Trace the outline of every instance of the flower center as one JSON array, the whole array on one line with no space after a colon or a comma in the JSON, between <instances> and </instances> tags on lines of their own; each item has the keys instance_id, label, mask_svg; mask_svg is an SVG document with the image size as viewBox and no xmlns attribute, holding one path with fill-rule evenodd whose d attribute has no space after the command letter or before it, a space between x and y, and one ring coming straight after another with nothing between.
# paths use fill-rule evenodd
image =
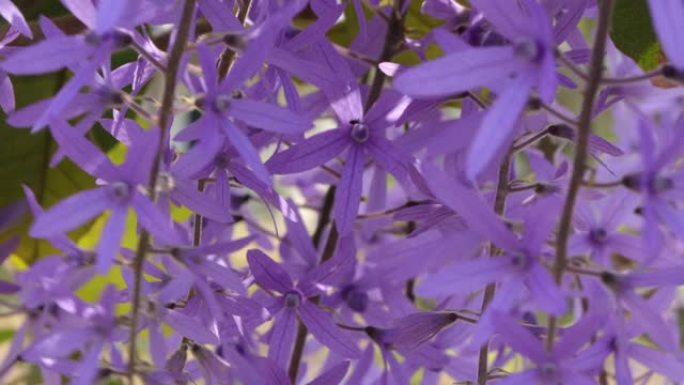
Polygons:
<instances>
[{"instance_id":1,"label":"flower center","mask_svg":"<svg viewBox=\"0 0 684 385\"><path fill-rule=\"evenodd\" d=\"M515 42L513 46L515 56L525 61L532 62L532 63L537 62L542 59L543 50L540 44L534 40L530 39L522 39Z\"/></svg>"},{"instance_id":2,"label":"flower center","mask_svg":"<svg viewBox=\"0 0 684 385\"><path fill-rule=\"evenodd\" d=\"M86 43L95 46L99 45L105 42L112 42L115 47L123 48L129 45L133 42L133 38L128 32L121 30L112 30L99 34L92 31L85 35L85 39Z\"/></svg>"},{"instance_id":3,"label":"flower center","mask_svg":"<svg viewBox=\"0 0 684 385\"><path fill-rule=\"evenodd\" d=\"M299 294L295 292L289 292L285 295L284 302L286 307L289 308L295 308L299 306L301 302L301 298Z\"/></svg>"},{"instance_id":4,"label":"flower center","mask_svg":"<svg viewBox=\"0 0 684 385\"><path fill-rule=\"evenodd\" d=\"M574 132L572 128L565 124L555 124L548 127L547 131L550 135L563 138L570 140L574 140Z\"/></svg>"},{"instance_id":5,"label":"flower center","mask_svg":"<svg viewBox=\"0 0 684 385\"><path fill-rule=\"evenodd\" d=\"M119 91L108 87L97 87L94 92L95 94L102 103L106 105L111 105L116 106L120 105L124 102L123 98L123 94Z\"/></svg>"},{"instance_id":6,"label":"flower center","mask_svg":"<svg viewBox=\"0 0 684 385\"><path fill-rule=\"evenodd\" d=\"M222 113L226 111L230 106L231 99L229 96L225 95L218 95L215 99L212 104L212 108L215 112L220 113Z\"/></svg>"},{"instance_id":7,"label":"flower center","mask_svg":"<svg viewBox=\"0 0 684 385\"><path fill-rule=\"evenodd\" d=\"M522 251L518 251L511 254L511 265L518 270L522 271L526 270L529 265L530 265L531 259L527 252Z\"/></svg>"},{"instance_id":8,"label":"flower center","mask_svg":"<svg viewBox=\"0 0 684 385\"><path fill-rule=\"evenodd\" d=\"M367 309L368 301L368 296L366 292L360 290L354 286L351 285L344 288L341 294L347 305L353 310L359 313L363 313Z\"/></svg>"},{"instance_id":9,"label":"flower center","mask_svg":"<svg viewBox=\"0 0 684 385\"><path fill-rule=\"evenodd\" d=\"M544 183L537 183L534 188L535 193L541 195L546 195L556 193L560 191L559 187L552 184Z\"/></svg>"},{"instance_id":10,"label":"flower center","mask_svg":"<svg viewBox=\"0 0 684 385\"><path fill-rule=\"evenodd\" d=\"M155 187L158 192L163 193L169 193L174 190L176 186L175 184L175 180L171 174L167 172L161 172L158 176Z\"/></svg>"},{"instance_id":11,"label":"flower center","mask_svg":"<svg viewBox=\"0 0 684 385\"><path fill-rule=\"evenodd\" d=\"M363 143L367 141L370 137L370 129L367 124L364 123L359 120L355 119L350 121L351 129L350 134L353 140L359 143Z\"/></svg>"},{"instance_id":12,"label":"flower center","mask_svg":"<svg viewBox=\"0 0 684 385\"><path fill-rule=\"evenodd\" d=\"M557 364L548 362L543 364L539 366L539 371L543 379L548 382L555 382L559 380L559 370Z\"/></svg>"},{"instance_id":13,"label":"flower center","mask_svg":"<svg viewBox=\"0 0 684 385\"><path fill-rule=\"evenodd\" d=\"M664 65L662 68L662 75L667 78L673 80L681 82L684 81L684 71L681 70L672 65L668 64L669 65Z\"/></svg>"},{"instance_id":14,"label":"flower center","mask_svg":"<svg viewBox=\"0 0 684 385\"><path fill-rule=\"evenodd\" d=\"M231 50L238 52L243 52L246 47L247 43L245 39L242 35L237 33L230 32L225 34L222 40Z\"/></svg>"},{"instance_id":15,"label":"flower center","mask_svg":"<svg viewBox=\"0 0 684 385\"><path fill-rule=\"evenodd\" d=\"M124 182L115 182L110 185L113 193L114 197L120 200L123 200L129 197L131 192L131 188L130 188L129 184L128 184Z\"/></svg>"},{"instance_id":16,"label":"flower center","mask_svg":"<svg viewBox=\"0 0 684 385\"><path fill-rule=\"evenodd\" d=\"M602 228L594 228L596 229L592 229L589 233L589 237L592 243L597 244L603 244L607 240L608 234L606 230Z\"/></svg>"},{"instance_id":17,"label":"flower center","mask_svg":"<svg viewBox=\"0 0 684 385\"><path fill-rule=\"evenodd\" d=\"M675 187L674 182L670 177L660 175L646 176L640 173L634 173L623 176L622 184L629 189L636 191L640 191L644 186L651 194L656 194L668 191Z\"/></svg>"}]
</instances>

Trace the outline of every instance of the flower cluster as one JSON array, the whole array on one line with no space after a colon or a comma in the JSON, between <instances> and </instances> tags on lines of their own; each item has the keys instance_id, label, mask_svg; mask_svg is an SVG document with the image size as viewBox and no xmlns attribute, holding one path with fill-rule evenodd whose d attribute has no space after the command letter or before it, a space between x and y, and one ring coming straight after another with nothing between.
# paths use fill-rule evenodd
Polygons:
<instances>
[{"instance_id":1,"label":"flower cluster","mask_svg":"<svg viewBox=\"0 0 684 385\"><path fill-rule=\"evenodd\" d=\"M0 0L0 14L9 24L0 43L0 106L8 126L49 136L54 145L50 166L72 161L96 183L48 205L37 190L24 185L22 202L31 212L31 225L22 235L0 238L0 320L16 326L0 354L0 383L37 371L44 384L206 384L285 385L438 384L558 385L684 383L679 285L684 284L684 90L684 1L651 0L646 4L662 54L658 67L647 71L616 47L610 33L617 0L60 0L67 13L58 23L45 16L27 21L11 0ZM13 81L59 73L60 85L49 97L31 104L15 103ZM49 243L55 250L19 268L19 246L27 237ZM15 226L16 212L0 210L1 230ZM101 286L92 299L82 293L93 281ZM98 241L81 242L84 229Z\"/></svg>"}]
</instances>

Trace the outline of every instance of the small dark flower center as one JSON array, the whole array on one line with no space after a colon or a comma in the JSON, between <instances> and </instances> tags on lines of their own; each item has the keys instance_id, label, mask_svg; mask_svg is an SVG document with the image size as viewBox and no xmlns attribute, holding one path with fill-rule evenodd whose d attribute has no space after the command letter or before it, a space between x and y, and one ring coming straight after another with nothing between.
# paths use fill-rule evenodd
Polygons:
<instances>
[{"instance_id":1,"label":"small dark flower center","mask_svg":"<svg viewBox=\"0 0 684 385\"><path fill-rule=\"evenodd\" d=\"M617 290L619 290L622 283L623 282L619 276L613 273L609 272L605 271L607 272L602 272L600 276L601 280L604 284L612 289Z\"/></svg>"},{"instance_id":2,"label":"small dark flower center","mask_svg":"<svg viewBox=\"0 0 684 385\"><path fill-rule=\"evenodd\" d=\"M559 191L559 187L556 186L551 184L545 183L537 183L534 188L535 193L541 195L553 194Z\"/></svg>"},{"instance_id":3,"label":"small dark flower center","mask_svg":"<svg viewBox=\"0 0 684 385\"><path fill-rule=\"evenodd\" d=\"M589 231L589 237L591 241L592 242L596 244L603 244L607 240L608 234L606 230L602 228L596 228Z\"/></svg>"},{"instance_id":4,"label":"small dark flower center","mask_svg":"<svg viewBox=\"0 0 684 385\"><path fill-rule=\"evenodd\" d=\"M669 177L660 175L646 176L640 173L626 174L622 180L622 184L627 188L636 191L640 191L643 187L647 188L648 192L655 194L665 192L674 188L674 181Z\"/></svg>"},{"instance_id":5,"label":"small dark flower center","mask_svg":"<svg viewBox=\"0 0 684 385\"><path fill-rule=\"evenodd\" d=\"M511 263L513 267L519 270L524 270L529 266L531 258L530 257L526 252L519 251L511 254Z\"/></svg>"},{"instance_id":6,"label":"small dark flower center","mask_svg":"<svg viewBox=\"0 0 684 385\"><path fill-rule=\"evenodd\" d=\"M570 140L574 140L574 130L569 126L565 124L555 124L548 127L547 131L550 135Z\"/></svg>"},{"instance_id":7,"label":"small dark flower center","mask_svg":"<svg viewBox=\"0 0 684 385\"><path fill-rule=\"evenodd\" d=\"M117 106L123 104L124 101L122 92L108 87L97 87L94 92L97 97L103 104L108 105L112 105Z\"/></svg>"},{"instance_id":8,"label":"small dark flower center","mask_svg":"<svg viewBox=\"0 0 684 385\"><path fill-rule=\"evenodd\" d=\"M534 63L540 61L542 57L543 53L543 49L540 44L536 41L532 39L523 39L516 41L513 45L514 55L522 60Z\"/></svg>"},{"instance_id":9,"label":"small dark flower center","mask_svg":"<svg viewBox=\"0 0 684 385\"><path fill-rule=\"evenodd\" d=\"M367 309L368 301L368 296L366 292L358 289L356 286L351 285L344 288L341 293L342 297L347 305L353 310L357 312L362 313Z\"/></svg>"},{"instance_id":10,"label":"small dark flower center","mask_svg":"<svg viewBox=\"0 0 684 385\"><path fill-rule=\"evenodd\" d=\"M478 23L464 30L468 43L473 46L488 47L497 46L501 46L507 43L507 41L503 36L492 30L490 26L485 23Z\"/></svg>"},{"instance_id":11,"label":"small dark flower center","mask_svg":"<svg viewBox=\"0 0 684 385\"><path fill-rule=\"evenodd\" d=\"M222 113L226 111L230 106L231 99L229 96L225 95L218 95L213 102L211 107L214 111L218 113Z\"/></svg>"},{"instance_id":12,"label":"small dark flower center","mask_svg":"<svg viewBox=\"0 0 684 385\"><path fill-rule=\"evenodd\" d=\"M246 42L244 38L241 34L235 33L227 33L223 38L223 42L230 48L234 51L238 51L239 52L243 51L246 47Z\"/></svg>"},{"instance_id":13,"label":"small dark flower center","mask_svg":"<svg viewBox=\"0 0 684 385\"><path fill-rule=\"evenodd\" d=\"M295 292L289 292L285 295L284 302L286 307L289 308L295 308L299 306L301 302L301 298L299 294Z\"/></svg>"},{"instance_id":14,"label":"small dark flower center","mask_svg":"<svg viewBox=\"0 0 684 385\"><path fill-rule=\"evenodd\" d=\"M367 124L364 123L359 120L355 119L349 122L351 129L350 134L353 140L359 143L363 143L367 141L370 137L370 129Z\"/></svg>"},{"instance_id":15,"label":"small dark flower center","mask_svg":"<svg viewBox=\"0 0 684 385\"><path fill-rule=\"evenodd\" d=\"M85 41L90 45L96 46L108 41L113 43L115 47L121 48L125 47L129 45L133 42L133 38L128 32L121 30L114 30L99 34L92 31L85 35Z\"/></svg>"},{"instance_id":16,"label":"small dark flower center","mask_svg":"<svg viewBox=\"0 0 684 385\"><path fill-rule=\"evenodd\" d=\"M131 188L130 185L124 182L115 182L110 185L111 186L114 197L121 200L125 199L129 197L131 192Z\"/></svg>"},{"instance_id":17,"label":"small dark flower center","mask_svg":"<svg viewBox=\"0 0 684 385\"><path fill-rule=\"evenodd\" d=\"M215 164L218 169L228 169L231 163L231 159L228 155L224 153L219 153L221 154L217 155L214 161Z\"/></svg>"},{"instance_id":18,"label":"small dark flower center","mask_svg":"<svg viewBox=\"0 0 684 385\"><path fill-rule=\"evenodd\" d=\"M544 380L554 382L558 380L559 374L559 370L558 366L554 363L547 362L539 366L539 371Z\"/></svg>"},{"instance_id":19,"label":"small dark flower center","mask_svg":"<svg viewBox=\"0 0 684 385\"><path fill-rule=\"evenodd\" d=\"M674 66L670 64L669 64L662 66L662 75L667 78L672 80L679 81L684 81L684 71L682 71Z\"/></svg>"}]
</instances>

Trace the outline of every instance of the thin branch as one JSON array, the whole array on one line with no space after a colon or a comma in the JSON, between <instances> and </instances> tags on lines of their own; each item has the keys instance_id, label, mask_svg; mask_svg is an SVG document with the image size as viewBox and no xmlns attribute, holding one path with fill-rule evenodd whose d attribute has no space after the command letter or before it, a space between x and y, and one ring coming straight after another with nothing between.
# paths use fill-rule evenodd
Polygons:
<instances>
[{"instance_id":1,"label":"thin branch","mask_svg":"<svg viewBox=\"0 0 684 385\"><path fill-rule=\"evenodd\" d=\"M514 154L511 148L501 164L498 173L498 180L494 206L494 210L498 215L502 215L505 210L506 199L508 192L510 173L510 169ZM485 385L489 379L488 362L488 341L481 347L479 352L477 377L478 385ZM483 315L487 307L493 299L496 291L496 283L491 283L486 286L480 313ZM493 257L501 253L501 250L493 244L490 244L490 256Z\"/></svg>"},{"instance_id":2,"label":"thin branch","mask_svg":"<svg viewBox=\"0 0 684 385\"><path fill-rule=\"evenodd\" d=\"M148 189L152 202L156 201L158 192L155 188L163 159L165 147L167 145L170 126L172 119L173 105L181 59L186 45L195 8L196 0L186 0L183 9L175 40L168 56L167 69L165 76L165 86L159 116L160 139L148 183ZM129 338L129 354L128 375L129 383L133 384L137 354L137 343L136 345L138 321L140 310L141 292L143 273L143 265L147 249L150 245L150 233L142 229L133 262L134 276L134 283L132 299L132 305L131 326Z\"/></svg>"},{"instance_id":3,"label":"thin branch","mask_svg":"<svg viewBox=\"0 0 684 385\"><path fill-rule=\"evenodd\" d=\"M403 26L404 14L400 13L403 6L404 0L395 0L382 53L380 54L379 63L388 60L395 54L397 49L402 41L403 33ZM299 368L304 351L308 331L306 326L300 321L298 327L295 343L288 370L288 374L292 383L295 384L297 379ZM316 247L320 243L324 229L330 221L330 215L335 194L335 187L331 186L326 194L326 199L322 213L317 227L312 239ZM370 109L380 96L385 83L386 75L376 67L368 97L364 106L365 113ZM323 262L331 257L337 244L338 234L335 224L333 223L322 255L321 262ZM317 303L318 297L311 302Z\"/></svg>"},{"instance_id":4,"label":"thin branch","mask_svg":"<svg viewBox=\"0 0 684 385\"><path fill-rule=\"evenodd\" d=\"M228 45L221 54L219 59L218 70L219 78L223 79L229 71L234 62L235 56L235 51ZM247 17L252 4L251 0L246 0L240 8L237 17L238 21L243 25Z\"/></svg>"},{"instance_id":5,"label":"thin branch","mask_svg":"<svg viewBox=\"0 0 684 385\"><path fill-rule=\"evenodd\" d=\"M658 68L643 74L629 77L619 78L605 78L601 79L601 84L614 85L621 85L628 84L641 81L649 80L655 77L663 74L662 68Z\"/></svg>"},{"instance_id":6,"label":"thin branch","mask_svg":"<svg viewBox=\"0 0 684 385\"><path fill-rule=\"evenodd\" d=\"M589 153L588 149L594 103L600 87L603 70L603 63L614 4L614 0L602 0L599 7L599 18L595 44L593 48L590 66L590 71L583 98L582 107L580 114L573 170L569 183L558 232L556 246L556 256L553 273L556 283L560 284L567 262L568 243L572 228L572 221L576 199L583 180L587 157ZM553 347L557 326L557 321L556 317L550 317L549 322L547 342L547 349L549 350Z\"/></svg>"}]
</instances>

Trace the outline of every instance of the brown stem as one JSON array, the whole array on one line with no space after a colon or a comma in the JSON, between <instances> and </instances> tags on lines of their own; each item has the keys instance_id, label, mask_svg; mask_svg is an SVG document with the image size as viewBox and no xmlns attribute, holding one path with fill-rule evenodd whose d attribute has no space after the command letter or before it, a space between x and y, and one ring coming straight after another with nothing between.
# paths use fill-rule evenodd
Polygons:
<instances>
[{"instance_id":1,"label":"brown stem","mask_svg":"<svg viewBox=\"0 0 684 385\"><path fill-rule=\"evenodd\" d=\"M389 23L387 34L379 62L389 60L396 51L398 45L401 41L403 34L403 22L404 16L401 11L404 0L396 0ZM298 327L295 343L288 370L289 377L293 385L296 383L299 368L303 354L308 331L305 325L300 320ZM334 200L335 192L335 186L331 186L327 192L322 211L316 230L312 238L314 245L318 248L325 228L330 221L330 216ZM380 96L383 88L386 76L376 67L368 98L364 107L364 111L368 111ZM321 263L332 257L339 235L336 227L333 222L322 256ZM314 298L312 302L317 303L320 298Z\"/></svg>"},{"instance_id":2,"label":"brown stem","mask_svg":"<svg viewBox=\"0 0 684 385\"><path fill-rule=\"evenodd\" d=\"M303 322L299 321L293 350L288 369L288 374L292 384L296 384L296 381L304 350L308 331ZM322 239L323 230L330 221L336 190L335 186L331 186L325 196L323 205L316 230L312 238L313 245L318 248ZM336 227L333 223L322 254L321 263L325 262L332 257L339 235ZM320 301L320 297L316 297L310 301L316 305Z\"/></svg>"},{"instance_id":3,"label":"brown stem","mask_svg":"<svg viewBox=\"0 0 684 385\"><path fill-rule=\"evenodd\" d=\"M588 79L584 93L582 107L580 112L576 147L572 173L569 183L558 232L556 246L556 257L553 272L554 280L560 285L567 262L568 243L572 228L572 221L575 205L579 190L581 188L588 155L588 149L594 103L600 87L603 70L603 63L610 26L610 22L614 6L614 0L601 0L599 7L599 18L595 43L592 51ZM556 317L550 317L549 321L547 341L547 350L551 349L553 345L557 328L557 321Z\"/></svg>"},{"instance_id":4,"label":"brown stem","mask_svg":"<svg viewBox=\"0 0 684 385\"><path fill-rule=\"evenodd\" d=\"M159 119L160 139L148 183L148 189L151 201L156 201L158 196L156 185L168 138L177 81L177 76L181 60L189 34L190 27L195 8L196 0L185 0L176 38L168 56L165 78L165 84L161 107L159 113ZM132 385L135 367L137 353L136 348L136 340L141 298L141 291L144 259L151 240L148 231L142 229L133 262L134 278L132 305L131 326L129 338L129 354L128 375L129 381Z\"/></svg>"},{"instance_id":5,"label":"brown stem","mask_svg":"<svg viewBox=\"0 0 684 385\"><path fill-rule=\"evenodd\" d=\"M235 51L231 47L227 46L221 54L219 60L218 69L219 79L223 79L229 71L230 68L234 62L235 56ZM237 17L238 21L243 25L247 17L252 4L251 0L245 0L243 4L240 8Z\"/></svg>"},{"instance_id":6,"label":"brown stem","mask_svg":"<svg viewBox=\"0 0 684 385\"><path fill-rule=\"evenodd\" d=\"M505 210L506 197L508 193L508 189L510 174L510 168L514 154L511 148L500 166L498 173L498 180L494 206L494 210L498 215L502 215ZM478 385L486 385L488 378L488 342L485 342L483 346L480 348L478 360ZM480 313L483 315L487 307L494 298L496 287L496 283L491 283L486 286ZM492 243L490 246L490 255L493 256L500 254L501 250Z\"/></svg>"}]
</instances>

